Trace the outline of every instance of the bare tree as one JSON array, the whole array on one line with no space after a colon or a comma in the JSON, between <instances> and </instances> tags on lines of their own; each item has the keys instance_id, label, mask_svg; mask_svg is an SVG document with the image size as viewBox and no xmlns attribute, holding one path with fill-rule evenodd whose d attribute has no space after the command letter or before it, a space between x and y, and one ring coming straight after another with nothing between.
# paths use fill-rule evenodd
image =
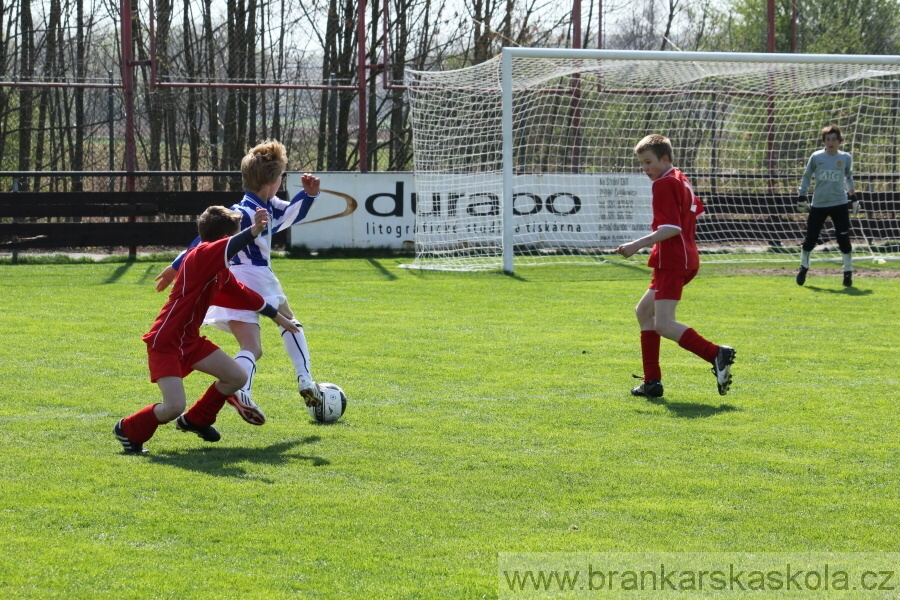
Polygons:
<instances>
[{"instance_id":1,"label":"bare tree","mask_svg":"<svg viewBox=\"0 0 900 600\"><path fill-rule=\"evenodd\" d=\"M32 163L32 147L31 143L33 119L33 96L30 88L22 88L19 95L19 123L18 170L30 170ZM30 0L21 0L20 19L20 52L19 73L23 79L31 79L34 75L34 31L31 12L31 5ZM22 181L22 191L28 189L28 181Z\"/></svg>"}]
</instances>

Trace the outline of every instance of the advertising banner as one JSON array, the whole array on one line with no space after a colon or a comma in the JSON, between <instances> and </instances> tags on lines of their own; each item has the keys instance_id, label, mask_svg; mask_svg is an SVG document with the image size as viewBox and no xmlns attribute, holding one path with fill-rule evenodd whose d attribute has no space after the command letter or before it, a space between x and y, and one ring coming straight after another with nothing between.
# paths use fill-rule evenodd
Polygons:
<instances>
[{"instance_id":1,"label":"advertising banner","mask_svg":"<svg viewBox=\"0 0 900 600\"><path fill-rule=\"evenodd\" d=\"M416 239L416 210L420 211L420 233L431 242L461 243L496 242L502 234L501 198L502 182L498 174L471 174L455 182L445 174L424 174L419 182L423 197L417 199L415 178L411 172L380 172L376 173L321 173L321 194L306 219L291 229L291 244L311 249L344 248L408 248ZM546 241L565 239L568 247L612 247L647 234L651 218L649 178L640 173L618 174L564 174L520 175L515 177L513 199L513 225L516 244L540 244ZM300 191L300 173L288 173L288 192L292 195Z\"/></svg>"},{"instance_id":2,"label":"advertising banner","mask_svg":"<svg viewBox=\"0 0 900 600\"><path fill-rule=\"evenodd\" d=\"M414 179L412 172L349 173L345 172L315 173L321 180L321 193L306 218L291 228L291 246L304 246L312 250L332 248L404 248L404 242L411 245L415 240ZM300 173L290 172L287 179L287 189L291 197L301 190Z\"/></svg>"}]
</instances>

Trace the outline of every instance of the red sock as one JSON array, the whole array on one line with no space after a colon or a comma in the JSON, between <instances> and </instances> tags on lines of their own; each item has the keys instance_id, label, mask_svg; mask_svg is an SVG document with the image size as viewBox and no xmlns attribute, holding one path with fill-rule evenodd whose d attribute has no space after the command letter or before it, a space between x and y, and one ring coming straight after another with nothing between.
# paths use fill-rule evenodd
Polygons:
<instances>
[{"instance_id":1,"label":"red sock","mask_svg":"<svg viewBox=\"0 0 900 600\"><path fill-rule=\"evenodd\" d=\"M657 380L661 380L661 371L659 361L661 336L654 330L641 330L641 347L644 377L644 381Z\"/></svg>"},{"instance_id":2,"label":"red sock","mask_svg":"<svg viewBox=\"0 0 900 600\"><path fill-rule=\"evenodd\" d=\"M130 441L137 444L141 444L149 440L153 435L160 424L161 424L154 412L155 404L145 407L133 414L123 419L122 426L123 431Z\"/></svg>"},{"instance_id":3,"label":"red sock","mask_svg":"<svg viewBox=\"0 0 900 600\"><path fill-rule=\"evenodd\" d=\"M708 362L712 362L716 359L718 352L718 346L707 340L701 336L692 328L688 328L683 334L678 342L679 346L695 354Z\"/></svg>"},{"instance_id":4,"label":"red sock","mask_svg":"<svg viewBox=\"0 0 900 600\"><path fill-rule=\"evenodd\" d=\"M225 395L218 391L214 382L207 390L202 397L195 402L185 414L189 422L199 427L203 427L211 425L215 423L218 412L222 409L228 396Z\"/></svg>"}]
</instances>

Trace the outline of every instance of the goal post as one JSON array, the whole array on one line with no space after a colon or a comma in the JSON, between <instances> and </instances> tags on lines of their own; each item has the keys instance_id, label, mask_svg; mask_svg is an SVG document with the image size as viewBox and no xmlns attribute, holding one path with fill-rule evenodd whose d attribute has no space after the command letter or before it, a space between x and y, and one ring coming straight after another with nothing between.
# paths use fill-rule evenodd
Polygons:
<instances>
[{"instance_id":1,"label":"goal post","mask_svg":"<svg viewBox=\"0 0 900 600\"><path fill-rule=\"evenodd\" d=\"M862 213L852 221L856 257L894 257L900 248L900 168L895 145L900 136L900 57L505 48L501 56L475 67L445 72L408 71L416 186L416 258L411 267L459 270L500 269L512 273L515 265L602 261L614 257L614 247L650 231L650 182L640 171L632 148L646 133L661 133L673 140L675 165L687 174L708 210L698 223L698 246L706 261L796 260L805 229L805 216L795 210L797 189L809 155L822 147L819 131L834 122L844 131L844 149L852 153L857 194L862 200ZM833 231L824 230L817 257L838 257Z\"/></svg>"}]
</instances>

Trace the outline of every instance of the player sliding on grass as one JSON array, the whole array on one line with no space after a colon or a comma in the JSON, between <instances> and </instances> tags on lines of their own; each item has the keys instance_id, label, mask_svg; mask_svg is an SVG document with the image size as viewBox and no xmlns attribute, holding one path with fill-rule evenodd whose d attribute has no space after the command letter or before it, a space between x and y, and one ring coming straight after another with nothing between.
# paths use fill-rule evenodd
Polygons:
<instances>
[{"instance_id":1,"label":"player sliding on grass","mask_svg":"<svg viewBox=\"0 0 900 600\"><path fill-rule=\"evenodd\" d=\"M804 285L810 265L810 255L816 244L826 219L830 217L835 228L837 241L843 260L843 286L852 287L852 246L850 240L850 213L857 214L859 206L855 199L851 154L839 150L843 137L838 125L829 125L821 130L821 138L825 147L811 155L799 185L798 209L802 212L808 212L806 236L802 245L800 265L796 278L797 285ZM812 203L808 202L807 194L813 177L816 179Z\"/></svg>"},{"instance_id":2,"label":"player sliding on grass","mask_svg":"<svg viewBox=\"0 0 900 600\"><path fill-rule=\"evenodd\" d=\"M220 440L220 433L212 426L226 399L243 386L249 376L242 366L206 338L199 335L199 327L210 305L215 302L220 306L236 309L257 311L272 319L287 331L298 332L298 327L260 296L237 281L228 268L228 261L249 244L265 229L269 222L269 214L261 208L255 212L251 226L237 234L242 215L220 206L208 207L198 220L201 243L186 252L169 298L148 333L142 338L147 345L151 381L157 383L162 394L162 402L150 405L116 423L114 433L127 452L144 453L143 444L152 437L159 425L176 419L176 427L183 431L195 433L206 441L213 442ZM183 378L195 369L218 378L185 413L186 401Z\"/></svg>"},{"instance_id":3,"label":"player sliding on grass","mask_svg":"<svg viewBox=\"0 0 900 600\"><path fill-rule=\"evenodd\" d=\"M279 141L266 141L251 149L242 160L241 169L245 192L243 199L231 208L242 215L242 226L246 227L256 210L265 209L270 216L271 224L264 233L230 260L231 271L241 283L257 292L273 305L295 325L295 329L280 328L283 344L294 366L299 393L308 406L318 406L321 401L321 394L311 375L310 355L302 325L295 319L282 287L271 267L271 236L305 218L319 193L320 179L308 173L301 177L302 190L288 202L276 197L287 166L286 149ZM254 311L212 306L203 322L233 333L240 346L240 351L233 357L242 364L249 375L246 384L228 399L244 420L253 425L262 425L266 418L251 396L256 363L262 357L261 334L258 314ZM174 278L182 262L180 256L157 277L157 292L165 289Z\"/></svg>"},{"instance_id":4,"label":"player sliding on grass","mask_svg":"<svg viewBox=\"0 0 900 600\"><path fill-rule=\"evenodd\" d=\"M664 395L659 361L661 336L677 342L681 347L712 363L720 395L726 395L732 382L730 367L734 361L736 350L727 346L718 346L701 337L695 330L675 320L675 314L684 287L697 275L699 268L699 255L695 240L696 218L705 211L684 174L672 165L673 150L670 141L662 135L652 134L642 139L634 149L643 171L652 180L652 233L617 248L616 252L627 258L646 246L653 246L648 263L653 269L651 284L635 308L641 331L641 346L644 374L642 384L632 390L632 394L637 396L660 397Z\"/></svg>"}]
</instances>

